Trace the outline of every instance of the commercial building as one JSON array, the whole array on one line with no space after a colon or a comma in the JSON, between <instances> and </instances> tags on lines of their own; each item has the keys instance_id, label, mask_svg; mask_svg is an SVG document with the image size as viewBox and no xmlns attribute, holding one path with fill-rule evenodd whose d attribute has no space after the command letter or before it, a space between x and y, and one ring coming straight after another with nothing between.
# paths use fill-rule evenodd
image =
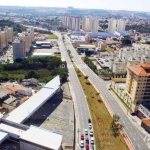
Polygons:
<instances>
[{"instance_id":1,"label":"commercial building","mask_svg":"<svg viewBox=\"0 0 150 150\"><path fill-rule=\"evenodd\" d=\"M134 66L128 66L127 74L126 85L124 92L124 99L128 105L133 111L137 111L140 104L149 104L150 102L150 64L145 63L145 64L138 65Z\"/></svg>"},{"instance_id":2,"label":"commercial building","mask_svg":"<svg viewBox=\"0 0 150 150\"><path fill-rule=\"evenodd\" d=\"M30 128L20 136L20 150L40 150L38 149L43 150L60 150L62 149L61 145L62 139L62 135L57 133L51 132L47 130L33 126L30 126Z\"/></svg>"},{"instance_id":3,"label":"commercial building","mask_svg":"<svg viewBox=\"0 0 150 150\"><path fill-rule=\"evenodd\" d=\"M97 32L98 30L98 19L97 18L89 17L84 17L82 20L82 28L84 31L93 32Z\"/></svg>"},{"instance_id":4,"label":"commercial building","mask_svg":"<svg viewBox=\"0 0 150 150\"><path fill-rule=\"evenodd\" d=\"M79 31L80 29L81 22L81 18L80 17L72 16L65 16L63 21L63 25L66 27L71 30Z\"/></svg>"},{"instance_id":5,"label":"commercial building","mask_svg":"<svg viewBox=\"0 0 150 150\"><path fill-rule=\"evenodd\" d=\"M54 79L49 82L39 91L31 97L21 105L11 112L6 119L13 122L18 123L22 123L32 116L39 108L55 94L60 88L60 80L59 76L56 76Z\"/></svg>"},{"instance_id":6,"label":"commercial building","mask_svg":"<svg viewBox=\"0 0 150 150\"><path fill-rule=\"evenodd\" d=\"M14 60L19 59L24 59L26 57L25 48L25 43L23 39L14 39L16 40L12 43L13 51L13 58Z\"/></svg>"}]
</instances>

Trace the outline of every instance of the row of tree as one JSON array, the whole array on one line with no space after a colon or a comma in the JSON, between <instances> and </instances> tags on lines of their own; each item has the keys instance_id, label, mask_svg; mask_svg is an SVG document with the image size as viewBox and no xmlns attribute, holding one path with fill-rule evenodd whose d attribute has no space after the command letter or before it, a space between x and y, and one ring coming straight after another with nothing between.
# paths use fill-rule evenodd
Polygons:
<instances>
[{"instance_id":1,"label":"row of tree","mask_svg":"<svg viewBox=\"0 0 150 150\"><path fill-rule=\"evenodd\" d=\"M61 81L64 82L67 80L68 74L68 70L66 62L62 62L60 58L59 57L55 57L52 56L48 57L32 57L22 60L24 61L19 62L15 62L12 64L9 63L7 64L0 65L0 80L8 80L12 79L13 80L17 79L32 78L36 78L41 80L47 82L52 78L57 75L60 75ZM40 73L37 71L41 69L44 69L42 70L46 72Z\"/></svg>"}]
</instances>

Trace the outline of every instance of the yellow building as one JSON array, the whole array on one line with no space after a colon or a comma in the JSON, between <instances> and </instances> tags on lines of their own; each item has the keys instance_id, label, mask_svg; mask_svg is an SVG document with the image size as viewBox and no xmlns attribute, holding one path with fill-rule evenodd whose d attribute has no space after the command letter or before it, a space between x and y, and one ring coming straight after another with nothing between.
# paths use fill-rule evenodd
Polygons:
<instances>
[{"instance_id":1,"label":"yellow building","mask_svg":"<svg viewBox=\"0 0 150 150\"><path fill-rule=\"evenodd\" d=\"M4 31L6 32L7 42L12 42L13 40L13 28L6 26L5 25Z\"/></svg>"},{"instance_id":2,"label":"yellow building","mask_svg":"<svg viewBox=\"0 0 150 150\"><path fill-rule=\"evenodd\" d=\"M142 64L134 66L128 66L127 73L126 86L124 92L124 100L127 105L134 111L136 111L137 110L139 105L142 104L146 104L150 103L150 64L145 64L147 63L143 64Z\"/></svg>"}]
</instances>

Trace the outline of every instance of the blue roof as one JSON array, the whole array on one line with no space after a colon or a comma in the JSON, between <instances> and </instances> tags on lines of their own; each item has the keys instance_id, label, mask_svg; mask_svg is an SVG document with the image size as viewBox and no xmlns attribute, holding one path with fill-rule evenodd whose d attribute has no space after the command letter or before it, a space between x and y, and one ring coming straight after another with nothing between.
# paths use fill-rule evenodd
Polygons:
<instances>
[{"instance_id":1,"label":"blue roof","mask_svg":"<svg viewBox=\"0 0 150 150\"><path fill-rule=\"evenodd\" d=\"M118 33L122 36L129 36L129 34L123 31L117 31L117 33Z\"/></svg>"},{"instance_id":2,"label":"blue roof","mask_svg":"<svg viewBox=\"0 0 150 150\"><path fill-rule=\"evenodd\" d=\"M102 36L102 39L106 39L108 37L114 37L116 35L110 32L85 32L88 34L93 38L97 38L98 36Z\"/></svg>"}]
</instances>

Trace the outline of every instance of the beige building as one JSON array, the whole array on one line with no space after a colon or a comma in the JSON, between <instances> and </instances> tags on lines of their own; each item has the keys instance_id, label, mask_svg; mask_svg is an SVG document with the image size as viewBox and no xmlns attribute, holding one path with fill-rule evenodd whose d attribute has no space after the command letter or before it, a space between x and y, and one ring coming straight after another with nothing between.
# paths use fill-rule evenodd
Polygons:
<instances>
[{"instance_id":1,"label":"beige building","mask_svg":"<svg viewBox=\"0 0 150 150\"><path fill-rule=\"evenodd\" d=\"M145 64L147 63L139 65L133 66L129 66L127 72L126 86L124 92L124 100L130 108L134 111L136 111L138 108L139 104L145 104L150 103L150 64Z\"/></svg>"},{"instance_id":2,"label":"beige building","mask_svg":"<svg viewBox=\"0 0 150 150\"><path fill-rule=\"evenodd\" d=\"M28 31L26 32L31 33L31 45L34 40L34 28L30 28L26 30Z\"/></svg>"},{"instance_id":3,"label":"beige building","mask_svg":"<svg viewBox=\"0 0 150 150\"><path fill-rule=\"evenodd\" d=\"M5 25L4 31L6 32L7 42L12 42L13 40L13 28L6 26Z\"/></svg>"},{"instance_id":4,"label":"beige building","mask_svg":"<svg viewBox=\"0 0 150 150\"><path fill-rule=\"evenodd\" d=\"M6 47L7 46L6 33L5 31L1 31L0 34L0 46L2 49Z\"/></svg>"},{"instance_id":5,"label":"beige building","mask_svg":"<svg viewBox=\"0 0 150 150\"><path fill-rule=\"evenodd\" d=\"M19 59L24 59L26 55L25 52L25 43L23 39L14 39L16 40L12 43L13 49L13 56L14 60Z\"/></svg>"}]
</instances>

